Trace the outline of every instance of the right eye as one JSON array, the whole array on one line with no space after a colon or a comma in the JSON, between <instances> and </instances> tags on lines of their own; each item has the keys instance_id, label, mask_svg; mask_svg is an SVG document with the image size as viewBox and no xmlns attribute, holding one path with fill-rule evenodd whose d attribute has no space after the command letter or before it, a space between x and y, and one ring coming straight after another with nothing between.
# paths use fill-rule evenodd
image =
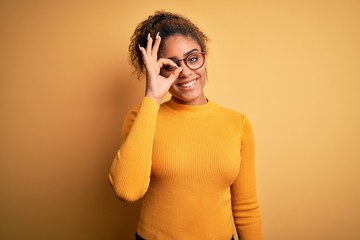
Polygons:
<instances>
[{"instance_id":1,"label":"right eye","mask_svg":"<svg viewBox=\"0 0 360 240\"><path fill-rule=\"evenodd\" d=\"M167 71L173 71L177 68L174 66L170 65L167 65L163 66L163 69Z\"/></svg>"}]
</instances>

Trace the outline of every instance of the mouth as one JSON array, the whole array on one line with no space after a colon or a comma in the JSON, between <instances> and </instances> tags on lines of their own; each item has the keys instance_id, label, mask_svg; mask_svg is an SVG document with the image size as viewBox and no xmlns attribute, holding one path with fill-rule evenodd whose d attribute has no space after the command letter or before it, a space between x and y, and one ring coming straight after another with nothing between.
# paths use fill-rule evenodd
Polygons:
<instances>
[{"instance_id":1,"label":"mouth","mask_svg":"<svg viewBox=\"0 0 360 240\"><path fill-rule=\"evenodd\" d=\"M183 88L190 88L196 83L197 79L190 81L189 82L176 84L176 86Z\"/></svg>"}]
</instances>

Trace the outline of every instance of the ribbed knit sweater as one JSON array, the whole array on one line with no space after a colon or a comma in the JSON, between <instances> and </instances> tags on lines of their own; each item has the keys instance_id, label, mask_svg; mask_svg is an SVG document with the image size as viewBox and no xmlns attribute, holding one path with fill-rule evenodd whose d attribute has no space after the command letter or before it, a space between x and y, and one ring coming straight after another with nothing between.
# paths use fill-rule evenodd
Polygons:
<instances>
[{"instance_id":1,"label":"ribbed knit sweater","mask_svg":"<svg viewBox=\"0 0 360 240\"><path fill-rule=\"evenodd\" d=\"M179 104L171 100L160 105L152 99L145 97L139 106L130 111L122 129L120 148L111 166L109 178L115 193L121 199L127 201L135 201L143 197L140 218L137 230L138 234L147 240L190 240L194 239L217 240L229 240L233 234L232 223L232 216L240 239L245 240L257 240L262 238L261 221L256 192L254 160L254 144L252 128L248 120L244 115L222 107L210 101L206 104L197 106Z\"/></svg>"}]
</instances>

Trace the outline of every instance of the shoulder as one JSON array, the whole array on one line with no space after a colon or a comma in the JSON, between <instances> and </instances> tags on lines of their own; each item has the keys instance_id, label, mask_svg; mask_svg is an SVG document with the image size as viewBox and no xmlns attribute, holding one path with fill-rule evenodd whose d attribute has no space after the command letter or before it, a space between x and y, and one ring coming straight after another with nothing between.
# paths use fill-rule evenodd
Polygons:
<instances>
[{"instance_id":1,"label":"shoulder","mask_svg":"<svg viewBox=\"0 0 360 240\"><path fill-rule=\"evenodd\" d=\"M252 131L252 125L247 115L242 112L226 107L216 104L218 107L218 116L222 116L223 119L228 123L234 123L234 125L240 129L242 133L245 131Z\"/></svg>"},{"instance_id":2,"label":"shoulder","mask_svg":"<svg viewBox=\"0 0 360 240\"><path fill-rule=\"evenodd\" d=\"M242 122L246 118L244 113L235 110L227 107L222 106L216 103L211 102L213 103L212 104L216 105L218 109L217 114L223 116L227 118L234 119L235 119Z\"/></svg>"}]
</instances>

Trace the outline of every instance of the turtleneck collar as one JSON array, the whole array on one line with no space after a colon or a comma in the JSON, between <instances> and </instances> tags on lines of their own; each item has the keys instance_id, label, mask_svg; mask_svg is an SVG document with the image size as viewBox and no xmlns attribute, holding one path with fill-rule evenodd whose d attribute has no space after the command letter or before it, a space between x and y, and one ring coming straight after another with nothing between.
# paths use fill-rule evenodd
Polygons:
<instances>
[{"instance_id":1,"label":"turtleneck collar","mask_svg":"<svg viewBox=\"0 0 360 240\"><path fill-rule=\"evenodd\" d=\"M218 108L218 105L208 100L206 104L198 105L193 105L181 104L176 102L172 99L171 99L166 102L165 102L161 105L166 109L176 114L178 114L188 118L205 118L210 116L213 115Z\"/></svg>"}]
</instances>

